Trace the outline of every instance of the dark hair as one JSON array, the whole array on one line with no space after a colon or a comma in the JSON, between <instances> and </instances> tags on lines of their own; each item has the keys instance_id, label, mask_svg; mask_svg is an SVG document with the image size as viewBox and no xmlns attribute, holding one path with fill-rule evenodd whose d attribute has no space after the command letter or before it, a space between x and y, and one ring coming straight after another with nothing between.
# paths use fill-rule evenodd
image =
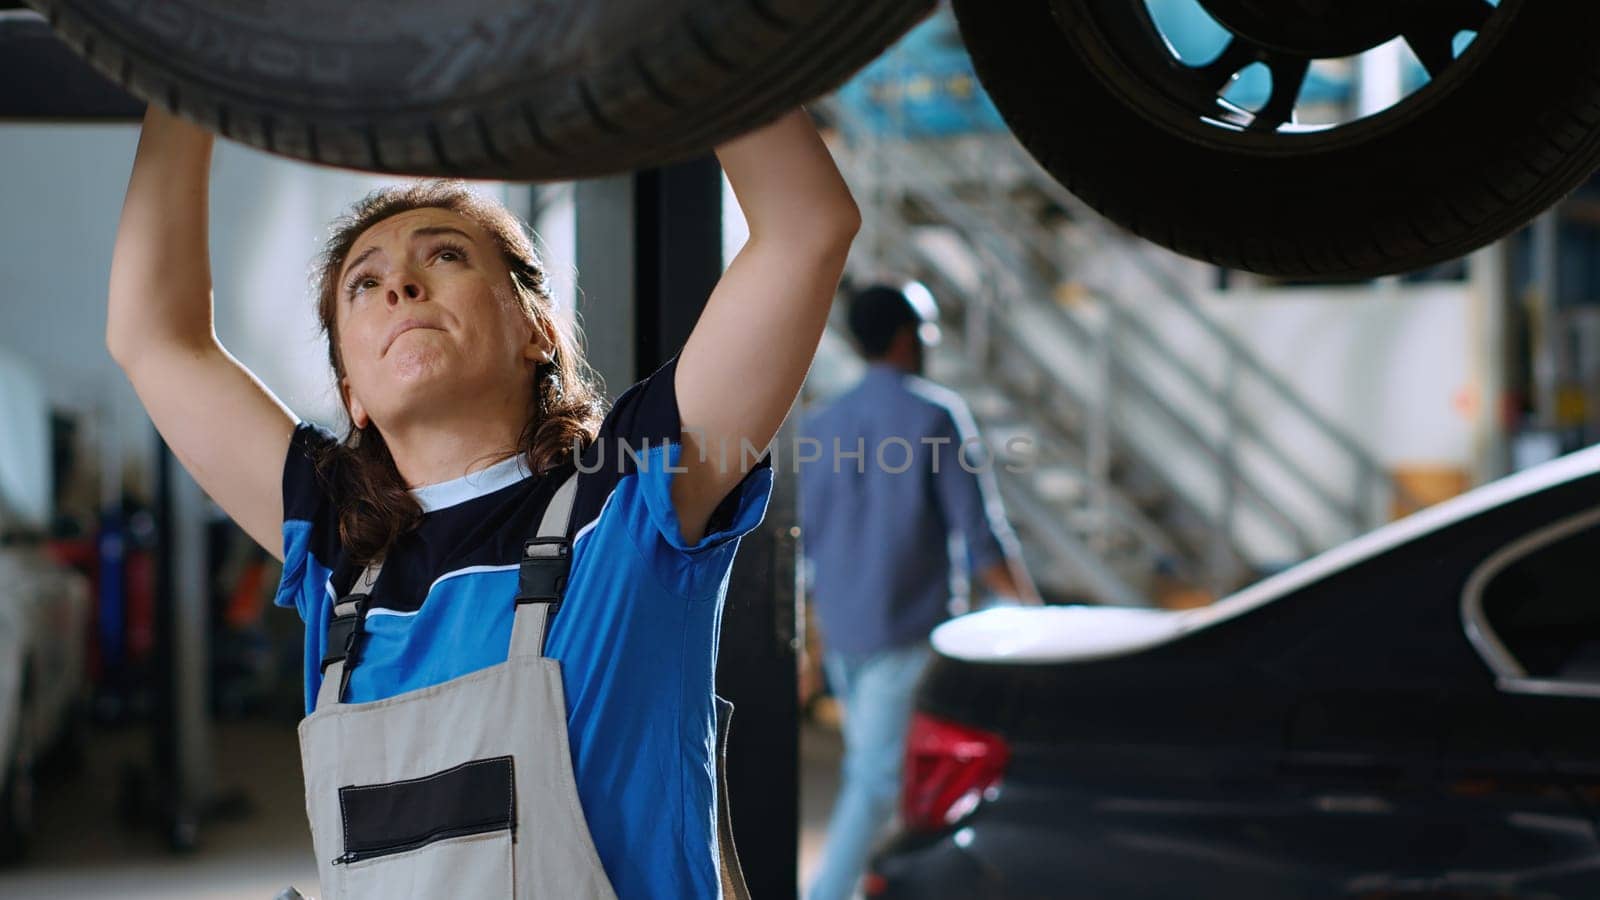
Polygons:
<instances>
[{"instance_id":1,"label":"dark hair","mask_svg":"<svg viewBox=\"0 0 1600 900\"><path fill-rule=\"evenodd\" d=\"M574 449L593 442L603 415L603 391L583 356L577 324L557 316L543 267L524 224L501 204L470 192L464 182L434 180L379 189L366 196L335 222L315 268L319 321L328 341L329 360L338 381L345 377L336 320L340 272L356 240L374 224L398 214L427 207L453 211L482 228L498 246L509 269L512 290L526 313L555 337L552 361L538 364L534 371L534 400L517 446L532 472L543 473L569 460ZM422 512L397 469L380 431L373 424L357 429L352 421L342 442L330 446L316 462L339 510L339 539L354 563L363 564L381 558L393 542L420 522Z\"/></svg>"},{"instance_id":2,"label":"dark hair","mask_svg":"<svg viewBox=\"0 0 1600 900\"><path fill-rule=\"evenodd\" d=\"M905 327L917 328L922 321L910 301L900 289L880 284L864 288L854 293L850 299L847 319L849 328L862 354L869 359L881 358L889 349L896 335Z\"/></svg>"}]
</instances>

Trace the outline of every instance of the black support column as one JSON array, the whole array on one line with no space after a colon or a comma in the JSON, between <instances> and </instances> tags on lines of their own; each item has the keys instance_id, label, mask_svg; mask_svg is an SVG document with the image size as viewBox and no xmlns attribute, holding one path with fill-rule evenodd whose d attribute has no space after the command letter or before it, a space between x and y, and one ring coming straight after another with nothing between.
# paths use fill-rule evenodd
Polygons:
<instances>
[{"instance_id":1,"label":"black support column","mask_svg":"<svg viewBox=\"0 0 1600 900\"><path fill-rule=\"evenodd\" d=\"M125 797L125 801L146 807L140 811L154 816L173 850L186 851L197 846L200 826L216 800L211 759L209 635L209 606L206 559L206 497L159 435L155 435L157 551L154 659L157 667L152 720L153 766L143 797Z\"/></svg>"},{"instance_id":2,"label":"black support column","mask_svg":"<svg viewBox=\"0 0 1600 900\"><path fill-rule=\"evenodd\" d=\"M578 269L590 361L605 379L612 397L680 351L722 271L721 235L722 179L714 158L708 157L668 167L580 183L576 192ZM798 844L798 704L794 554L796 527L794 478L782 454L775 455L773 498L763 524L743 539L731 576L723 619L716 690L735 705L728 752L728 772L735 837L748 885L755 898L796 896Z\"/></svg>"},{"instance_id":3,"label":"black support column","mask_svg":"<svg viewBox=\"0 0 1600 900\"><path fill-rule=\"evenodd\" d=\"M0 8L0 120L45 121L136 121L142 118L145 105L77 57L72 50L55 36L44 17L29 10Z\"/></svg>"}]
</instances>

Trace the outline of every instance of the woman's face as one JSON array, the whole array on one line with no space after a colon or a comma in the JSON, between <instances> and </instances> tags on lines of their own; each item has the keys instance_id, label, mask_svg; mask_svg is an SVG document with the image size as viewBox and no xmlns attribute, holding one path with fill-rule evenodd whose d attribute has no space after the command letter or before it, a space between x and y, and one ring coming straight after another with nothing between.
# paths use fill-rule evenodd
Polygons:
<instances>
[{"instance_id":1,"label":"woman's face","mask_svg":"<svg viewBox=\"0 0 1600 900\"><path fill-rule=\"evenodd\" d=\"M374 224L357 238L341 269L335 319L345 377L340 385L355 425L363 429L370 420L390 427L435 415L488 414L526 415L532 392L531 368L550 357L551 341L517 303L503 255L489 234L461 214L437 207L400 213Z\"/></svg>"}]
</instances>

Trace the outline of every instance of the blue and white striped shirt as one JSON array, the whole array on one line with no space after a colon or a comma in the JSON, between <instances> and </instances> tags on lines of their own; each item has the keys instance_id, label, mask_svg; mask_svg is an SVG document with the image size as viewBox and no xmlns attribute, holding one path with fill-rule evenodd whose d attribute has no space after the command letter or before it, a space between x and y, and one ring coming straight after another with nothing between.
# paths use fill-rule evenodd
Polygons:
<instances>
[{"instance_id":1,"label":"blue and white striped shirt","mask_svg":"<svg viewBox=\"0 0 1600 900\"><path fill-rule=\"evenodd\" d=\"M674 386L676 358L620 396L585 453L572 513L576 532L565 599L547 634L546 653L561 663L567 709L567 726L581 808L612 886L622 900L719 896L716 850L713 680L722 605L739 538L762 520L772 486L770 459L765 457L721 503L700 541L684 541L670 495L671 475L681 459L681 428ZM372 592L361 656L348 685L347 701L364 703L443 682L507 659L523 539L531 535L564 472L534 476L515 457L453 481L412 491L424 511L421 523L393 546ZM340 472L319 470L313 461L334 436L313 425L296 429L283 474L285 563L276 603L299 610L305 624L306 711L315 704L333 597L348 592L360 572L339 543L338 506Z\"/></svg>"}]
</instances>

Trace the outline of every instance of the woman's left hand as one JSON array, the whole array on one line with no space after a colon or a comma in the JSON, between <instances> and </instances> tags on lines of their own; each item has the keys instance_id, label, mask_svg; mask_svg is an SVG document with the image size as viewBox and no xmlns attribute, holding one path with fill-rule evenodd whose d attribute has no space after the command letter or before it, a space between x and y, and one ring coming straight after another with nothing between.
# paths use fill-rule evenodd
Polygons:
<instances>
[{"instance_id":1,"label":"woman's left hand","mask_svg":"<svg viewBox=\"0 0 1600 900\"><path fill-rule=\"evenodd\" d=\"M741 452L742 442L763 449L772 441L798 394L819 343L851 243L860 226L860 212L808 113L798 108L774 122L718 147L716 152L749 225L749 239L719 280L679 357L675 381L683 432L682 472L673 479L672 498L684 540L698 542L713 511L754 462Z\"/></svg>"}]
</instances>

